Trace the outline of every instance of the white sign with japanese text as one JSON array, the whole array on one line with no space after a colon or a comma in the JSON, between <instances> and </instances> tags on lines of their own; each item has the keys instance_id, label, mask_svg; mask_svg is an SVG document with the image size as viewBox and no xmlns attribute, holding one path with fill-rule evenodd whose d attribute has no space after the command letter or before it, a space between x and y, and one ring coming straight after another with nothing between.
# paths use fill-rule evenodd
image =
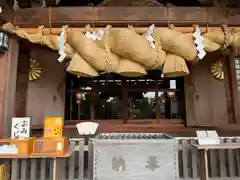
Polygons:
<instances>
[{"instance_id":1,"label":"white sign with japanese text","mask_svg":"<svg viewBox=\"0 0 240 180\"><path fill-rule=\"evenodd\" d=\"M216 131L196 131L197 136L199 144L200 145L213 145L220 144L220 139Z\"/></svg>"},{"instance_id":2,"label":"white sign with japanese text","mask_svg":"<svg viewBox=\"0 0 240 180\"><path fill-rule=\"evenodd\" d=\"M16 117L12 118L12 124L11 133L11 137L12 139L25 138L29 138L30 136L30 117Z\"/></svg>"}]
</instances>

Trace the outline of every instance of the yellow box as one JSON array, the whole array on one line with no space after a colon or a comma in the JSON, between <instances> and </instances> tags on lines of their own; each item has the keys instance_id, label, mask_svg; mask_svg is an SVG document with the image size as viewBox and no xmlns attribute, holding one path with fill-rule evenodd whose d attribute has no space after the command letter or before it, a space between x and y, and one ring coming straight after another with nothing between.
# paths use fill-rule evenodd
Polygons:
<instances>
[{"instance_id":1,"label":"yellow box","mask_svg":"<svg viewBox=\"0 0 240 180\"><path fill-rule=\"evenodd\" d=\"M44 120L44 137L62 137L64 121L64 118L62 117L46 117Z\"/></svg>"}]
</instances>

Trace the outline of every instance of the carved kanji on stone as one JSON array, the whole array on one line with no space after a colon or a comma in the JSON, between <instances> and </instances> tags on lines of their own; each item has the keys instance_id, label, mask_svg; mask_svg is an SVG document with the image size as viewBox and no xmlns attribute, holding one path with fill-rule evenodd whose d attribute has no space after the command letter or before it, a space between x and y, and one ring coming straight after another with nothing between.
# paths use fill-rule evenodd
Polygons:
<instances>
[{"instance_id":1,"label":"carved kanji on stone","mask_svg":"<svg viewBox=\"0 0 240 180\"><path fill-rule=\"evenodd\" d=\"M146 160L147 165L144 167L153 171L158 168L159 168L158 162L155 156L149 156L147 162Z\"/></svg>"},{"instance_id":2,"label":"carved kanji on stone","mask_svg":"<svg viewBox=\"0 0 240 180\"><path fill-rule=\"evenodd\" d=\"M126 163L124 159L123 160L122 156L116 157L115 155L112 159L112 169L116 171L121 171L119 172L124 171L125 171L126 167Z\"/></svg>"}]
</instances>

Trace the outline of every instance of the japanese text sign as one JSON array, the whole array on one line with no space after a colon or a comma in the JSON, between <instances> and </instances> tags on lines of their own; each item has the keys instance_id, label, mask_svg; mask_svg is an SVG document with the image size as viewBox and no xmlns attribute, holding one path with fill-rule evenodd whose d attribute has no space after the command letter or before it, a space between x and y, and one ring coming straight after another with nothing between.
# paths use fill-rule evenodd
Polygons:
<instances>
[{"instance_id":1,"label":"japanese text sign","mask_svg":"<svg viewBox=\"0 0 240 180\"><path fill-rule=\"evenodd\" d=\"M23 138L29 138L30 134L30 117L22 117L16 118L17 117L13 118L12 119L11 136L12 139Z\"/></svg>"}]
</instances>

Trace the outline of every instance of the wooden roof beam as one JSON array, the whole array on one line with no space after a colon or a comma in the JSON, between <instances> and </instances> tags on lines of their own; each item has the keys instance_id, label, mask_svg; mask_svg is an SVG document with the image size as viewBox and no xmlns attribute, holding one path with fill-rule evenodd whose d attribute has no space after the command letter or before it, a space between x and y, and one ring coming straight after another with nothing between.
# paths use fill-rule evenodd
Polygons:
<instances>
[{"instance_id":1,"label":"wooden roof beam","mask_svg":"<svg viewBox=\"0 0 240 180\"><path fill-rule=\"evenodd\" d=\"M2 12L0 14L0 26L3 22L8 21L13 21L14 15L14 13L11 7L10 6L12 5L7 4L10 2L7 0L0 0L0 4Z\"/></svg>"},{"instance_id":2,"label":"wooden roof beam","mask_svg":"<svg viewBox=\"0 0 240 180\"><path fill-rule=\"evenodd\" d=\"M170 8L162 7L94 7L55 7L50 9L48 8L34 8L20 9L15 12L15 25L19 25L21 27L35 27L39 25L44 25L45 27L49 27L50 22L52 27L59 27L63 25L76 26L81 26L87 24L93 24L93 22L95 26L104 26L108 24L112 24L114 26L126 26L126 24L132 24L135 26L145 26L153 23L159 26L165 26L169 23L172 23L176 25L183 25L188 26L195 23L204 25L208 24L212 26L223 24L225 23L229 25L236 26L240 26L240 17L238 8L215 8L193 7L168 7Z\"/></svg>"}]
</instances>

